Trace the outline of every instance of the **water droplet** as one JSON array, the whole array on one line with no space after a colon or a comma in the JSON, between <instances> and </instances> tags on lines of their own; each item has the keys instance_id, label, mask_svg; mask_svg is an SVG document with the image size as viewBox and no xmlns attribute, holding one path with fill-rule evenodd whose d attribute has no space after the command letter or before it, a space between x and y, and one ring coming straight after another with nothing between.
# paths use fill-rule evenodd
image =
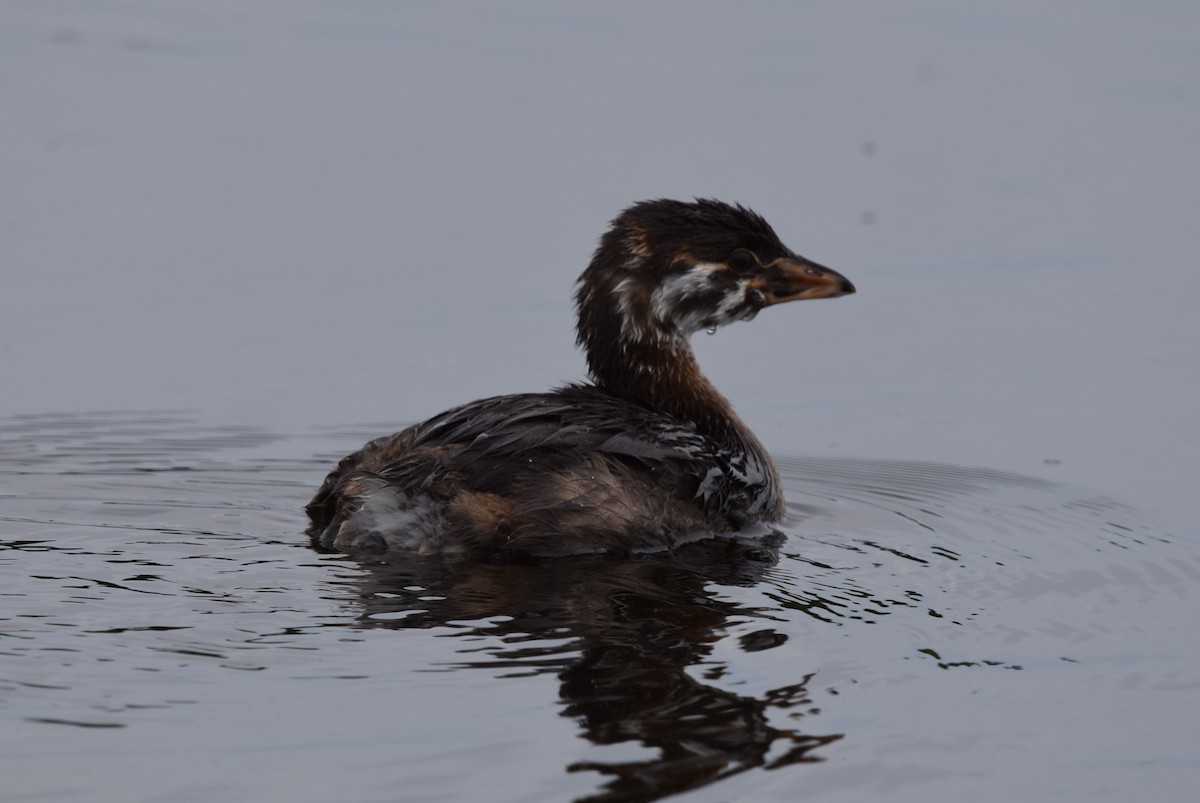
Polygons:
<instances>
[{"instance_id":1,"label":"water droplet","mask_svg":"<svg viewBox=\"0 0 1200 803\"><path fill-rule=\"evenodd\" d=\"M709 335L714 335L716 332L718 327L714 325L707 328L705 333Z\"/></svg>"}]
</instances>

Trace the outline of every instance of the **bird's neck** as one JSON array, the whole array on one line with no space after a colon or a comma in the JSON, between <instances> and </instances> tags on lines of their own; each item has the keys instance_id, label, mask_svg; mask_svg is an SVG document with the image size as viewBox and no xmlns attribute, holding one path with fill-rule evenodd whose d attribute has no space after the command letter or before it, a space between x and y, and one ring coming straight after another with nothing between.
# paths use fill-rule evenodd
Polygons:
<instances>
[{"instance_id":1,"label":"bird's neck","mask_svg":"<svg viewBox=\"0 0 1200 803\"><path fill-rule=\"evenodd\" d=\"M620 340L615 348L589 351L588 357L591 374L598 385L618 394L649 404L681 422L689 423L729 455L735 471L743 476L747 484L762 485L766 491L763 513L773 516L780 514L781 497L777 493L780 483L778 472L761 442L737 415L728 401L701 372L687 336L663 336Z\"/></svg>"},{"instance_id":2,"label":"bird's neck","mask_svg":"<svg viewBox=\"0 0 1200 803\"><path fill-rule=\"evenodd\" d=\"M651 336L634 340L622 340L613 348L600 353L588 353L589 370L597 384L621 395L633 397L662 411L681 421L690 422L701 432L717 441L733 446L739 441L754 439L752 435L736 415L730 404L701 371L688 339L682 336L662 337Z\"/></svg>"}]
</instances>

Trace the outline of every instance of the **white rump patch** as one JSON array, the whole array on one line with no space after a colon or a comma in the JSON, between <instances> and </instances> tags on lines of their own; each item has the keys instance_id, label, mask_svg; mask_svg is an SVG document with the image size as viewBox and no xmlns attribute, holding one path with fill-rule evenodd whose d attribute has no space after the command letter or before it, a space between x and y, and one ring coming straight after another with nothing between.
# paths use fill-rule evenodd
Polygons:
<instances>
[{"instance_id":1,"label":"white rump patch","mask_svg":"<svg viewBox=\"0 0 1200 803\"><path fill-rule=\"evenodd\" d=\"M360 506L349 518L360 532L374 534L383 538L389 548L408 551L419 549L426 540L444 530L443 506L425 494L410 496L396 489L385 486L372 491L361 500Z\"/></svg>"}]
</instances>

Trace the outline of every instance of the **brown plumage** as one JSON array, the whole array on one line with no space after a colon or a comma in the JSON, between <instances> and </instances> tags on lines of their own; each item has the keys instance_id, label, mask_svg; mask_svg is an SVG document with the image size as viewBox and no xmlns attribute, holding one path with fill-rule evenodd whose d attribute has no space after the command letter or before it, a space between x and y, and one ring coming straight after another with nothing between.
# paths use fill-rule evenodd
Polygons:
<instances>
[{"instance_id":1,"label":"brown plumage","mask_svg":"<svg viewBox=\"0 0 1200 803\"><path fill-rule=\"evenodd\" d=\"M753 318L764 306L799 299L833 297L855 292L849 280L788 250L760 216L742 207L709 200L686 202L660 200L637 203L615 219L577 285L578 343L584 348L594 385L572 385L552 392L489 398L455 408L401 432L372 441L338 463L307 508L315 545L345 552L406 551L515 557L602 553L625 554L666 549L698 538L734 532L758 522L775 522L784 512L779 476L766 450L699 370L689 342L693 332Z\"/></svg>"}]
</instances>

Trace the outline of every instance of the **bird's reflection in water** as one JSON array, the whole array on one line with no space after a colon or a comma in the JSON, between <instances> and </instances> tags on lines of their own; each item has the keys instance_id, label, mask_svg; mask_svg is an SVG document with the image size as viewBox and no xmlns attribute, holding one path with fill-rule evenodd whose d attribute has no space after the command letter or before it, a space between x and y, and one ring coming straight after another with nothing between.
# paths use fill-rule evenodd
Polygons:
<instances>
[{"instance_id":1,"label":"bird's reflection in water","mask_svg":"<svg viewBox=\"0 0 1200 803\"><path fill-rule=\"evenodd\" d=\"M811 676L799 673L795 683L755 697L735 693L717 684L728 668L707 657L731 625L762 617L765 612L719 598L711 586L755 584L779 557L774 545L714 540L690 545L670 556L618 561L582 560L527 564L450 563L423 558L371 566L361 580L363 621L375 627L404 628L461 627L465 636L486 636L489 646L454 667L511 670L502 674L555 673L560 680L561 714L578 722L583 736L596 745L638 742L652 754L643 760L575 763L568 771L594 771L608 778L588 801L649 801L705 785L755 767L767 769L819 760L818 748L840 739L841 735L814 735L770 724L770 709L784 709L797 724L814 714L805 685ZM766 627L741 637L738 647L748 652L772 648L787 638Z\"/></svg>"}]
</instances>

